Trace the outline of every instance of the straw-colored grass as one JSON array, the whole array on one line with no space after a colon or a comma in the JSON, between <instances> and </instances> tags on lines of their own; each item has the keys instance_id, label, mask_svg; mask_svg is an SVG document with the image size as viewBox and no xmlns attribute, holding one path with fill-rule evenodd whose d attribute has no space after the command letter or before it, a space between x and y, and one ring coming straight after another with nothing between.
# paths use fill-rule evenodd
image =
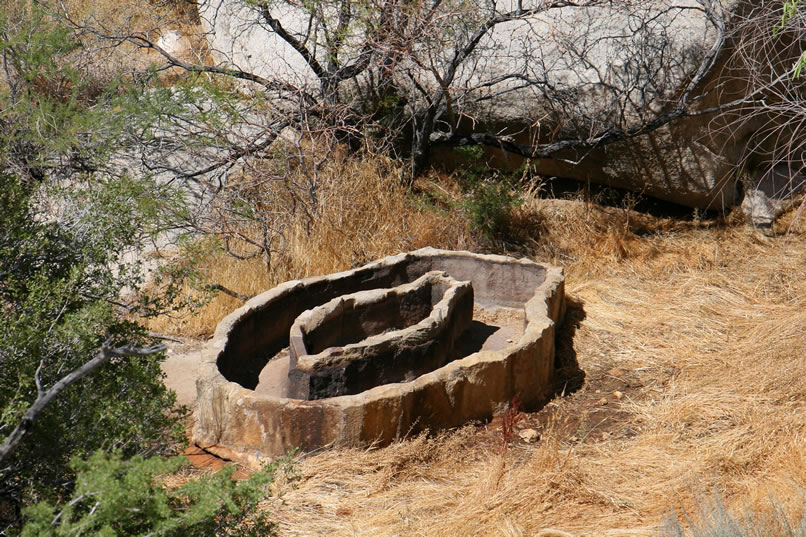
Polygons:
<instances>
[{"instance_id":1,"label":"straw-colored grass","mask_svg":"<svg viewBox=\"0 0 806 537\"><path fill-rule=\"evenodd\" d=\"M527 536L552 527L576 535L655 535L665 515L674 510L696 512L697 498L717 487L730 507L765 509L768 495L777 496L786 510L799 510L803 497L796 493L806 482L806 375L806 241L798 234L771 238L746 227L709 227L640 217L656 231L641 238L629 231L641 223L625 221L639 215L573 202L531 201L521 209L543 219L546 229L535 245L566 261L568 294L585 312L572 342L580 367L587 373L586 384L577 392L558 399L523 423L541 429L542 440L501 450L500 431L475 425L429 437L422 436L376 450L331 450L305 457L298 462L303 478L296 489L281 490L281 499L267 502L284 535L426 535L430 536L477 535Z\"/></svg>"},{"instance_id":2,"label":"straw-colored grass","mask_svg":"<svg viewBox=\"0 0 806 537\"><path fill-rule=\"evenodd\" d=\"M194 2L184 1L152 2L147 7L133 2L110 0L64 0L49 6L55 16L67 18L71 24L87 28L112 37L106 40L89 32L80 32L82 45L81 50L76 54L91 54L91 61L87 68L87 74L97 78L99 85L115 77L127 78L135 72L147 70L153 65L163 67L166 61L161 54L149 48L142 48L121 40L115 36L143 36L162 47L168 47L168 52L184 61L196 64L212 64L207 39L200 24L198 9ZM158 84L172 84L186 73L178 67L161 71L159 79L151 82ZM176 42L168 45L160 38L173 34ZM30 0L20 0L26 3ZM78 65L84 62L74 62Z\"/></svg>"},{"instance_id":3,"label":"straw-colored grass","mask_svg":"<svg viewBox=\"0 0 806 537\"><path fill-rule=\"evenodd\" d=\"M207 281L222 285L238 294L250 297L288 280L340 271L381 257L427 246L458 249L471 249L475 243L466 221L460 214L422 205L412 197L398 166L380 157L363 161L334 157L332 163L318 174L318 204L311 218L303 211L291 212L276 210L279 220L275 225L284 229L283 249L273 254L268 270L264 256L242 261L223 253L208 260L204 270ZM241 305L242 301L220 292L208 305L198 311L176 317L164 317L150 323L150 328L160 332L196 336L210 335L221 318ZM274 203L279 206L285 205L281 196Z\"/></svg>"}]
</instances>

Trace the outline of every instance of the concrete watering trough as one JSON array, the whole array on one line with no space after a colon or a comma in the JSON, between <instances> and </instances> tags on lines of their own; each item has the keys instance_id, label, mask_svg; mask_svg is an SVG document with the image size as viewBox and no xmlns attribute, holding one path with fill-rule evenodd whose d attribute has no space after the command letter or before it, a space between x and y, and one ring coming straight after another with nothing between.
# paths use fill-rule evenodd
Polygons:
<instances>
[{"instance_id":1,"label":"concrete watering trough","mask_svg":"<svg viewBox=\"0 0 806 537\"><path fill-rule=\"evenodd\" d=\"M250 300L219 323L213 340L206 346L197 386L198 401L194 439L199 446L223 457L248 462L284 453L295 446L307 451L324 447L381 444L424 430L457 426L470 420L487 419L506 408L516 395L526 409L536 409L552 397L555 327L564 315L564 280L561 268L522 259L427 248L382 259L347 272L287 282Z\"/></svg>"}]
</instances>

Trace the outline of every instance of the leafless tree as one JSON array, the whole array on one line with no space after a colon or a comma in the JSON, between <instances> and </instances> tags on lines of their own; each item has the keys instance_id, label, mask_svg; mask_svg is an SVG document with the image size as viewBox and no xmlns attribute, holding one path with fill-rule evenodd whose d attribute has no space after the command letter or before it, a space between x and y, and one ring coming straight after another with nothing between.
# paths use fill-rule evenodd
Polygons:
<instances>
[{"instance_id":1,"label":"leafless tree","mask_svg":"<svg viewBox=\"0 0 806 537\"><path fill-rule=\"evenodd\" d=\"M197 5L207 45L202 54L184 54L169 47L165 37L176 22L166 18L120 24L75 14L66 3L60 12L78 31L105 44L149 51L158 72L181 71L235 86L223 101L188 100L188 93L175 92L176 101L186 101L183 109L162 113L160 128L131 134L145 169L193 187L194 194L207 201L189 226L217 229L226 242L235 237L250 247L233 253L241 256L264 255L269 263L272 253L282 247L283 231L273 211L314 211L317 203L316 165L312 144L326 147L319 154L327 156L337 142L355 151L381 151L407 160L414 176L428 165L434 147L476 145L497 148L520 157L578 163L599 148L646 135L686 117L714 115L746 106L761 96L755 91L726 95L712 82L715 71L723 66L733 22L723 4L714 0L443 0L417 1L395 0L239 1L205 0ZM270 185L285 206L266 207L259 217L255 212L253 193ZM303 180L277 161L278 147L296 154L294 168L307 170ZM225 183L224 176L235 167L244 181ZM230 37L212 32L226 18ZM221 220L202 222L213 213ZM223 114L219 102L228 103Z\"/></svg>"}]
</instances>

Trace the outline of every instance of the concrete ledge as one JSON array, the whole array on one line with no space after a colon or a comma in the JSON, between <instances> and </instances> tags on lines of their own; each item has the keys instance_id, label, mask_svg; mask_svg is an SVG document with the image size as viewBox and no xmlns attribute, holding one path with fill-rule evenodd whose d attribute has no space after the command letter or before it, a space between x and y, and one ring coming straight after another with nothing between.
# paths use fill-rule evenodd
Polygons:
<instances>
[{"instance_id":1,"label":"concrete ledge","mask_svg":"<svg viewBox=\"0 0 806 537\"><path fill-rule=\"evenodd\" d=\"M221 321L211 342L206 347L197 385L198 401L194 439L202 448L245 462L282 454L296 446L306 451L334 445L353 446L387 442L418 431L457 426L474 419L486 419L505 408L517 394L526 409L537 409L550 399L554 364L554 328L564 315L564 276L560 268L523 259L424 248L414 252L391 256L347 272L288 282L255 297ZM499 352L481 351L451 362L409 381L378 386L356 394L308 401L258 394L251 389L268 357L289 345L289 330L300 314L335 298L363 290L394 287L413 281L431 270L443 271L456 280L472 282L476 304L492 307L524 308L525 329L521 337Z\"/></svg>"}]
</instances>

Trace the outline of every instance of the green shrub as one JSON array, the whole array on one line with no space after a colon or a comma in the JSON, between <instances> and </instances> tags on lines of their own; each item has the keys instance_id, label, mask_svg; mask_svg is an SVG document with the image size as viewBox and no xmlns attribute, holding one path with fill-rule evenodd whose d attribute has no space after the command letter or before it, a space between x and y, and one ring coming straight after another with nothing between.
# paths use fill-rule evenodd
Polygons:
<instances>
[{"instance_id":1,"label":"green shrub","mask_svg":"<svg viewBox=\"0 0 806 537\"><path fill-rule=\"evenodd\" d=\"M118 455L99 451L87 459L74 458L70 464L77 477L71 497L55 506L47 502L41 502L25 509L23 513L27 520L22 532L22 537L74 537L86 535L103 537L170 536L184 537L221 535L238 536L265 536L275 534L275 526L257 504L269 495L268 485L272 482L276 471L291 464L289 459L283 459L252 475L248 480L238 481L231 477L235 467L229 466L215 474L191 480L177 488L165 487L160 477L178 471L188 464L183 457L165 458L155 457L145 458L138 456L125 460Z\"/></svg>"},{"instance_id":2,"label":"green shrub","mask_svg":"<svg viewBox=\"0 0 806 537\"><path fill-rule=\"evenodd\" d=\"M489 238L499 238L508 232L513 210L523 202L516 189L517 180L523 176L523 169L510 173L501 173L491 168L485 160L483 150L477 146L463 146L454 150L467 161L457 175L458 182L466 196L461 208L467 215L473 227Z\"/></svg>"},{"instance_id":3,"label":"green shrub","mask_svg":"<svg viewBox=\"0 0 806 537\"><path fill-rule=\"evenodd\" d=\"M76 479L69 462L101 449L120 453L123 457L173 452L177 441L184 441L181 419L185 409L175 408L176 398L162 383L162 353L112 358L88 376L68 386L33 419L25 413L67 375L93 360L103 347L151 346L154 342L137 322L138 315L158 311L172 298L169 292L147 300L141 292L148 271L143 254L153 238L174 225L161 207L181 207L181 197L148 177L133 177L108 158L132 130L129 118L118 103L122 86L96 87L89 64L77 62L85 53L80 36L50 15L39 2L11 0L0 11L0 51L3 55L4 81L0 88L0 286L0 445L14 445L4 452L0 466L0 534L16 532L22 523L20 509L43 500L56 501L71 494ZM11 442L13 431L24 431L21 440Z\"/></svg>"},{"instance_id":4,"label":"green shrub","mask_svg":"<svg viewBox=\"0 0 806 537\"><path fill-rule=\"evenodd\" d=\"M465 209L469 215L472 225L486 236L491 237L500 236L508 230L512 210L521 204L522 200L507 182L503 181L499 182L492 180L481 180L474 186L464 204Z\"/></svg>"}]
</instances>

